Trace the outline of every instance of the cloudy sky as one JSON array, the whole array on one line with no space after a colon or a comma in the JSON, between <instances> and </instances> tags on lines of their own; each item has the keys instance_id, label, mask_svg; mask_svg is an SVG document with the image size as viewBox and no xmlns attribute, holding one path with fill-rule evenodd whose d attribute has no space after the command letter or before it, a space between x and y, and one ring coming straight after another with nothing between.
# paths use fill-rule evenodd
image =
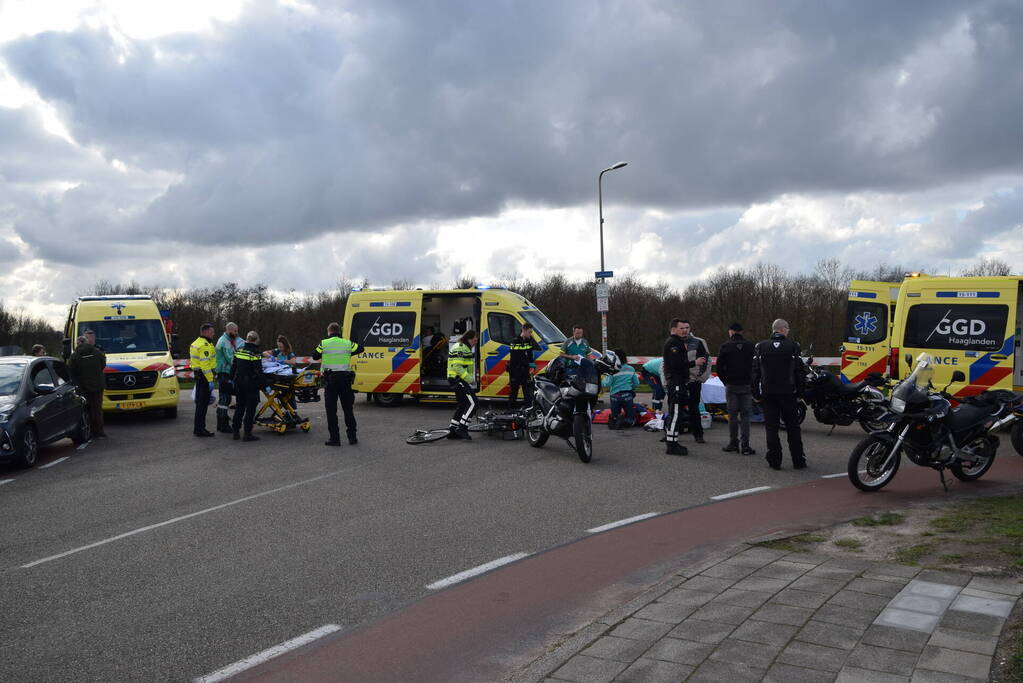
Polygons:
<instances>
[{"instance_id":1,"label":"cloudy sky","mask_svg":"<svg viewBox=\"0 0 1023 683\"><path fill-rule=\"evenodd\" d=\"M950 270L991 255L1018 264L1023 255L1023 6L1018 0L750 0L408 1L204 0L0 0L0 295L8 305L58 320L71 297L101 279L188 287L231 281L304 291L328 288L340 277L445 285L463 273L481 279L562 271L575 278L591 277L598 264L596 181L599 170L623 159L629 166L604 175L607 267L681 285L720 266L766 261L806 271L820 258L838 258L855 268L897 262Z\"/></svg>"}]
</instances>

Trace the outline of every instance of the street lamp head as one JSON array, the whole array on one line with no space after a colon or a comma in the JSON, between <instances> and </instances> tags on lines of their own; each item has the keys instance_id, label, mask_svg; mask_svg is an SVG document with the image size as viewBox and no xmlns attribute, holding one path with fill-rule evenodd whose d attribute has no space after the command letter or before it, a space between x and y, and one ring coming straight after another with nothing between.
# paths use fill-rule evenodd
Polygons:
<instances>
[{"instance_id":1,"label":"street lamp head","mask_svg":"<svg viewBox=\"0 0 1023 683\"><path fill-rule=\"evenodd\" d=\"M627 162L622 161L615 164L610 167L609 166L609 170L615 170L626 166Z\"/></svg>"}]
</instances>

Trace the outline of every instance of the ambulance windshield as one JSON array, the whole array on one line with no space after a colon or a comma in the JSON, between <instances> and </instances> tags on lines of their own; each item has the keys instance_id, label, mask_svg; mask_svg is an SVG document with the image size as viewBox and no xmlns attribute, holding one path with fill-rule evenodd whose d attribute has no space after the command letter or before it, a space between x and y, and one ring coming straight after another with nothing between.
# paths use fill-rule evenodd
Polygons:
<instances>
[{"instance_id":1,"label":"ambulance windshield","mask_svg":"<svg viewBox=\"0 0 1023 683\"><path fill-rule=\"evenodd\" d=\"M97 344L106 353L131 353L167 351L167 341L162 321L153 319L139 319L135 320L111 320L91 322L79 322L77 334L82 335L87 330L95 331Z\"/></svg>"},{"instance_id":2,"label":"ambulance windshield","mask_svg":"<svg viewBox=\"0 0 1023 683\"><path fill-rule=\"evenodd\" d=\"M523 318L532 325L543 341L549 344L561 343L566 339L565 335L542 313L538 310L525 310L520 312Z\"/></svg>"}]
</instances>

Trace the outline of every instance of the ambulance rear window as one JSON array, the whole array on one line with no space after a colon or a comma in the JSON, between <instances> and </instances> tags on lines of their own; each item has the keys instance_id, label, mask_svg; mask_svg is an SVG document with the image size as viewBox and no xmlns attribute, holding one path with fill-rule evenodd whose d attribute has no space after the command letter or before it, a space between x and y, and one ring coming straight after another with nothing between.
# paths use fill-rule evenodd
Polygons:
<instances>
[{"instance_id":1,"label":"ambulance rear window","mask_svg":"<svg viewBox=\"0 0 1023 683\"><path fill-rule=\"evenodd\" d=\"M380 312L364 312L356 313L353 317L351 335L351 340L368 347L410 347L416 334L416 313L412 312L382 311Z\"/></svg>"},{"instance_id":2,"label":"ambulance rear window","mask_svg":"<svg viewBox=\"0 0 1023 683\"><path fill-rule=\"evenodd\" d=\"M972 304L961 305L939 304L916 304L908 310L904 346L912 348L976 351L997 351L1004 345L1009 306Z\"/></svg>"},{"instance_id":3,"label":"ambulance rear window","mask_svg":"<svg viewBox=\"0 0 1023 683\"><path fill-rule=\"evenodd\" d=\"M888 308L886 304L882 303L858 301L850 300L847 305L846 322L846 340L853 343L868 344L874 344L882 341L888 336Z\"/></svg>"}]
</instances>

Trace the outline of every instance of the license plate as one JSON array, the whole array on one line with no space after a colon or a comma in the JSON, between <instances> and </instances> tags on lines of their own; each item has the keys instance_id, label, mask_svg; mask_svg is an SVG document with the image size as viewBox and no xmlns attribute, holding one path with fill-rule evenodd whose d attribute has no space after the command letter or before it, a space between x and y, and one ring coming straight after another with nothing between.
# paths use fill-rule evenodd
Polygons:
<instances>
[{"instance_id":1,"label":"license plate","mask_svg":"<svg viewBox=\"0 0 1023 683\"><path fill-rule=\"evenodd\" d=\"M118 409L123 410L136 410L141 409L145 407L145 403L142 401L133 401L129 402L124 402L116 404Z\"/></svg>"}]
</instances>

